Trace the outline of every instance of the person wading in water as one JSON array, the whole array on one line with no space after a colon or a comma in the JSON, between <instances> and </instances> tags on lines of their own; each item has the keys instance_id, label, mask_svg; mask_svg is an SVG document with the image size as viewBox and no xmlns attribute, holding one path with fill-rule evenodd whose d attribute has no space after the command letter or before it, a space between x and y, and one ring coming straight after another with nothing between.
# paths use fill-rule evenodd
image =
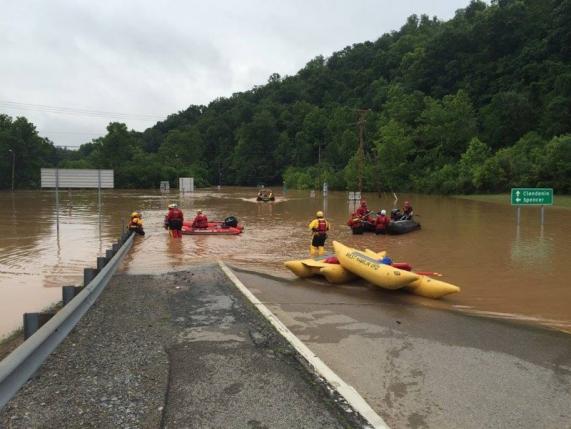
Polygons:
<instances>
[{"instance_id":1,"label":"person wading in water","mask_svg":"<svg viewBox=\"0 0 571 429\"><path fill-rule=\"evenodd\" d=\"M325 241L327 237L327 231L329 230L330 226L326 219L324 218L324 214L321 210L316 213L316 219L312 220L309 227L313 234L312 242L310 248L310 256L322 255L325 251L324 247Z\"/></svg>"},{"instance_id":2,"label":"person wading in water","mask_svg":"<svg viewBox=\"0 0 571 429\"><path fill-rule=\"evenodd\" d=\"M169 230L169 234L174 238L182 238L182 228L184 219L183 212L178 208L177 204L170 204L168 207L168 212L166 216L165 215L164 227Z\"/></svg>"}]
</instances>

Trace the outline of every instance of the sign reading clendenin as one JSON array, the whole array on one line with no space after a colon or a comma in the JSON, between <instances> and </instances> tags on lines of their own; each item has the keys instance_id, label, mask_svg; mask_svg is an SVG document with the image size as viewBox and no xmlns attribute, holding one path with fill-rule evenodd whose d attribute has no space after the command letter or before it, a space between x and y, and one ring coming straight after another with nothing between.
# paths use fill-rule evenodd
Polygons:
<instances>
[{"instance_id":1,"label":"sign reading clendenin","mask_svg":"<svg viewBox=\"0 0 571 429\"><path fill-rule=\"evenodd\" d=\"M553 205L553 188L511 188L511 205Z\"/></svg>"}]
</instances>

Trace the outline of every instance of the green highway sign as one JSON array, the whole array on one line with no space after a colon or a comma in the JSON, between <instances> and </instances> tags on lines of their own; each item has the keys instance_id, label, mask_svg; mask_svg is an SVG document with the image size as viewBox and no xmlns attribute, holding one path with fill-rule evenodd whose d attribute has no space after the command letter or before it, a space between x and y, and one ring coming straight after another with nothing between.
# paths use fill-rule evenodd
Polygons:
<instances>
[{"instance_id":1,"label":"green highway sign","mask_svg":"<svg viewBox=\"0 0 571 429\"><path fill-rule=\"evenodd\" d=\"M553 205L553 188L511 188L511 205Z\"/></svg>"}]
</instances>

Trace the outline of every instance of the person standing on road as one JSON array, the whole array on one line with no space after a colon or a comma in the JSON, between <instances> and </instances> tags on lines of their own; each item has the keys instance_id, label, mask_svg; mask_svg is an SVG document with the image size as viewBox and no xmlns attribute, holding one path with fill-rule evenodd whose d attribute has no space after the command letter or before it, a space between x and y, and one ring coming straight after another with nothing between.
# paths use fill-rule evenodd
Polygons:
<instances>
[{"instance_id":1,"label":"person standing on road","mask_svg":"<svg viewBox=\"0 0 571 429\"><path fill-rule=\"evenodd\" d=\"M318 211L316 214L316 219L312 220L309 225L309 229L311 230L313 235L312 240L310 247L310 256L322 255L325 251L324 247L327 236L327 232L330 228L329 222L325 219L323 211Z\"/></svg>"},{"instance_id":2,"label":"person standing on road","mask_svg":"<svg viewBox=\"0 0 571 429\"><path fill-rule=\"evenodd\" d=\"M169 234L174 238L182 238L182 228L184 219L183 212L178 208L177 204L172 203L168 207L168 212L166 216L165 215L164 227L169 230Z\"/></svg>"}]
</instances>

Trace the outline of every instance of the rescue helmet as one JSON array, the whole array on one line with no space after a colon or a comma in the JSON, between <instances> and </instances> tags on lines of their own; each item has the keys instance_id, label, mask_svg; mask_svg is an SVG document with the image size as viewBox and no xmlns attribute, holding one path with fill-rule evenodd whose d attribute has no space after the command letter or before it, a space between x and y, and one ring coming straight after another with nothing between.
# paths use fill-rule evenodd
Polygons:
<instances>
[{"instance_id":1,"label":"rescue helmet","mask_svg":"<svg viewBox=\"0 0 571 429\"><path fill-rule=\"evenodd\" d=\"M410 205L411 204L407 201L405 201L404 204L405 207L409 207Z\"/></svg>"},{"instance_id":2,"label":"rescue helmet","mask_svg":"<svg viewBox=\"0 0 571 429\"><path fill-rule=\"evenodd\" d=\"M131 218L140 217L140 214L139 213L135 211L136 212L132 212L131 214Z\"/></svg>"},{"instance_id":3,"label":"rescue helmet","mask_svg":"<svg viewBox=\"0 0 571 429\"><path fill-rule=\"evenodd\" d=\"M386 215L386 210L382 209L381 211L381 215Z\"/></svg>"},{"instance_id":4,"label":"rescue helmet","mask_svg":"<svg viewBox=\"0 0 571 429\"><path fill-rule=\"evenodd\" d=\"M323 211L317 211L316 213L316 217L319 218L323 218L324 216L324 215Z\"/></svg>"},{"instance_id":5,"label":"rescue helmet","mask_svg":"<svg viewBox=\"0 0 571 429\"><path fill-rule=\"evenodd\" d=\"M380 260L378 261L382 264L387 265L392 265L393 262L391 258L386 256Z\"/></svg>"},{"instance_id":6,"label":"rescue helmet","mask_svg":"<svg viewBox=\"0 0 571 429\"><path fill-rule=\"evenodd\" d=\"M197 209L197 214L202 214L203 213L201 209L199 209L198 211Z\"/></svg>"},{"instance_id":7,"label":"rescue helmet","mask_svg":"<svg viewBox=\"0 0 571 429\"><path fill-rule=\"evenodd\" d=\"M171 209L176 208L179 206L175 203L173 203L169 205L168 208Z\"/></svg>"}]
</instances>

